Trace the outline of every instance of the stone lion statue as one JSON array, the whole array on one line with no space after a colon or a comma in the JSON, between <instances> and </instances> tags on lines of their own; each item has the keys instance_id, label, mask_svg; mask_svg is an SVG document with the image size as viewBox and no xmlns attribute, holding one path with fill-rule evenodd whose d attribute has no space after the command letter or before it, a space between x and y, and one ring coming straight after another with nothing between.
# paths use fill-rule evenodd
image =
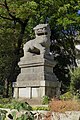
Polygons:
<instances>
[{"instance_id":1,"label":"stone lion statue","mask_svg":"<svg viewBox=\"0 0 80 120\"><path fill-rule=\"evenodd\" d=\"M40 54L44 54L46 49L47 52L49 50L50 42L50 36L51 34L50 29L48 24L40 24L38 25L34 28L36 38L25 43L24 46L24 57L27 53L38 54L39 55Z\"/></svg>"}]
</instances>

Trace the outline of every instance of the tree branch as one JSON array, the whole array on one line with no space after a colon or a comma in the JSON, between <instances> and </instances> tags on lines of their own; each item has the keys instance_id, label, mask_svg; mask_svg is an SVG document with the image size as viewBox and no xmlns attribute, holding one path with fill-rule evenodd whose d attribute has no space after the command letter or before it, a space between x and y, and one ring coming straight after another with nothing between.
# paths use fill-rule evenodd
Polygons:
<instances>
[{"instance_id":1,"label":"tree branch","mask_svg":"<svg viewBox=\"0 0 80 120\"><path fill-rule=\"evenodd\" d=\"M24 20L24 24L28 24L27 23L29 19L30 18L28 18Z\"/></svg>"},{"instance_id":2,"label":"tree branch","mask_svg":"<svg viewBox=\"0 0 80 120\"><path fill-rule=\"evenodd\" d=\"M4 19L11 20L13 21L13 19L5 17L5 16L0 15L0 17Z\"/></svg>"},{"instance_id":3,"label":"tree branch","mask_svg":"<svg viewBox=\"0 0 80 120\"><path fill-rule=\"evenodd\" d=\"M5 7L5 4L0 3L0 7L1 6Z\"/></svg>"},{"instance_id":4,"label":"tree branch","mask_svg":"<svg viewBox=\"0 0 80 120\"><path fill-rule=\"evenodd\" d=\"M68 39L67 35L62 31L63 35Z\"/></svg>"},{"instance_id":5,"label":"tree branch","mask_svg":"<svg viewBox=\"0 0 80 120\"><path fill-rule=\"evenodd\" d=\"M7 4L7 1L5 0L5 8L6 8L9 15L13 20L20 23L20 24L24 24L23 23L20 19L21 18L16 18L15 16L11 14L9 8Z\"/></svg>"}]
</instances>

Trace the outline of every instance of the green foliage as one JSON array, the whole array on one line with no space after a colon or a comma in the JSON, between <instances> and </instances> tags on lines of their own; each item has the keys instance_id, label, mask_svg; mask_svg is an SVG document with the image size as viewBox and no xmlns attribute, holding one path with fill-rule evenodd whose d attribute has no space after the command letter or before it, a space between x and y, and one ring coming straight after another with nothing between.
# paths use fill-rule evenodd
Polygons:
<instances>
[{"instance_id":1,"label":"green foliage","mask_svg":"<svg viewBox=\"0 0 80 120\"><path fill-rule=\"evenodd\" d=\"M12 116L14 120L34 120L34 116L32 112L31 113L32 108L29 104L25 102L21 102L13 100L9 102L8 100L10 99L5 99L7 100L2 100L4 103L0 104L0 108L6 108L13 109L17 109L18 111L11 111L11 114L10 112L8 118L10 116L11 117ZM4 120L6 116L7 111L3 110L0 110L0 116L1 120ZM23 114L20 112L23 111L25 111L23 110L28 111L24 113L24 112L23 113ZM19 113L19 116L17 116L17 112ZM6 101L7 103L4 102Z\"/></svg>"},{"instance_id":2,"label":"green foliage","mask_svg":"<svg viewBox=\"0 0 80 120\"><path fill-rule=\"evenodd\" d=\"M9 98L11 99L5 98L1 98L0 101L0 107L3 108L17 109L18 111L25 110L31 111L32 109L32 108L27 102L23 102L17 101L13 99Z\"/></svg>"},{"instance_id":3,"label":"green foliage","mask_svg":"<svg viewBox=\"0 0 80 120\"><path fill-rule=\"evenodd\" d=\"M49 103L50 98L47 96L43 96L42 101L43 106L44 105Z\"/></svg>"},{"instance_id":4,"label":"green foliage","mask_svg":"<svg viewBox=\"0 0 80 120\"><path fill-rule=\"evenodd\" d=\"M60 0L58 0L54 3L57 3L55 10L55 12L51 16L49 21L50 27L51 25L52 34L51 39L57 41L52 45L52 49L53 53L57 53L57 56L55 58L58 62L59 63L55 66L54 71L60 82L61 81L62 81L62 85L61 92L62 94L68 91L68 90L70 86L70 75L68 67L69 65L71 69L74 66L76 66L75 55L76 57L75 49L75 45L74 41L75 41L77 37L75 37L75 33L77 33L77 31L80 31L80 25L79 27L80 22L80 20L79 22L80 17L77 13L77 12L79 8L80 4L79 2L74 0L66 1L61 0L61 3Z\"/></svg>"},{"instance_id":5,"label":"green foliage","mask_svg":"<svg viewBox=\"0 0 80 120\"><path fill-rule=\"evenodd\" d=\"M33 106L32 109L35 110L40 110L49 111L51 109L49 107L45 106Z\"/></svg>"},{"instance_id":6,"label":"green foliage","mask_svg":"<svg viewBox=\"0 0 80 120\"><path fill-rule=\"evenodd\" d=\"M32 108L28 103L24 102L25 103L21 102L16 102L16 101L13 103L11 104L15 107L13 108L18 110L18 111L22 110L26 110L31 111L32 109Z\"/></svg>"},{"instance_id":7,"label":"green foliage","mask_svg":"<svg viewBox=\"0 0 80 120\"><path fill-rule=\"evenodd\" d=\"M71 92L66 92L68 93L65 93L62 95L60 97L61 100L69 100L73 99L73 96Z\"/></svg>"},{"instance_id":8,"label":"green foliage","mask_svg":"<svg viewBox=\"0 0 80 120\"><path fill-rule=\"evenodd\" d=\"M32 1L34 0L30 1L25 1L17 0L19 1L12 0L14 1L7 0L7 3L10 11L12 15L16 15L15 16L24 20L27 19L25 18L30 16L35 15L35 14L36 10L35 12L37 6L36 2ZM2 15L3 13L5 17L5 15L9 16L5 7L3 9L2 5L0 11ZM2 3L4 4L4 0Z\"/></svg>"},{"instance_id":9,"label":"green foliage","mask_svg":"<svg viewBox=\"0 0 80 120\"><path fill-rule=\"evenodd\" d=\"M10 98L0 98L0 104L4 104L2 105L7 104L11 103L12 99Z\"/></svg>"},{"instance_id":10,"label":"green foliage","mask_svg":"<svg viewBox=\"0 0 80 120\"><path fill-rule=\"evenodd\" d=\"M76 68L75 70L71 72L71 78L70 89L73 94L76 95L80 96L80 68Z\"/></svg>"}]
</instances>

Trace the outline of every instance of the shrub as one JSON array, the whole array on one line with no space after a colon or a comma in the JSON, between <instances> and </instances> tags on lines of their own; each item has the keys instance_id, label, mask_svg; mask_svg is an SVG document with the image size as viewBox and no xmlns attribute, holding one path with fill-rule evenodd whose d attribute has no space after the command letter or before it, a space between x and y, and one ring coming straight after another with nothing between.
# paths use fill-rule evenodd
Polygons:
<instances>
[{"instance_id":1,"label":"shrub","mask_svg":"<svg viewBox=\"0 0 80 120\"><path fill-rule=\"evenodd\" d=\"M14 100L5 99L1 99L2 101L0 104L0 108L6 108L13 109L17 109L18 111L22 110L26 110L31 111L32 109L32 107L26 102L22 102Z\"/></svg>"},{"instance_id":2,"label":"shrub","mask_svg":"<svg viewBox=\"0 0 80 120\"><path fill-rule=\"evenodd\" d=\"M59 100L52 100L49 105L49 106L51 110L51 111L58 112L72 111L79 111L80 109L80 102L68 100L69 101Z\"/></svg>"},{"instance_id":3,"label":"shrub","mask_svg":"<svg viewBox=\"0 0 80 120\"><path fill-rule=\"evenodd\" d=\"M13 118L15 120L34 120L34 116L32 112L31 113L32 107L26 102L22 102L13 100L9 102L11 103L8 102L8 99L2 99L3 103L4 104L0 104L0 107L3 108L16 109L18 110L14 111L12 109L10 113L8 113L8 112L4 110L0 110L0 120L4 120L6 117L7 115L8 119ZM26 114L25 112L24 114L24 110L27 110ZM7 101L7 103L4 102ZM22 112L23 110L23 114Z\"/></svg>"},{"instance_id":4,"label":"shrub","mask_svg":"<svg viewBox=\"0 0 80 120\"><path fill-rule=\"evenodd\" d=\"M78 95L80 98L80 68L76 68L71 74L71 79L70 88L71 92L75 95Z\"/></svg>"},{"instance_id":5,"label":"shrub","mask_svg":"<svg viewBox=\"0 0 80 120\"><path fill-rule=\"evenodd\" d=\"M71 92L67 92L62 95L60 97L61 100L66 100L73 99L73 96Z\"/></svg>"},{"instance_id":6,"label":"shrub","mask_svg":"<svg viewBox=\"0 0 80 120\"><path fill-rule=\"evenodd\" d=\"M0 98L0 104L6 104L11 103L12 99L10 98Z\"/></svg>"},{"instance_id":7,"label":"shrub","mask_svg":"<svg viewBox=\"0 0 80 120\"><path fill-rule=\"evenodd\" d=\"M32 107L26 102L19 102L15 101L10 105L13 106L12 109L17 109L18 111L22 110L26 110L31 111L32 109Z\"/></svg>"},{"instance_id":8,"label":"shrub","mask_svg":"<svg viewBox=\"0 0 80 120\"><path fill-rule=\"evenodd\" d=\"M44 105L49 103L50 99L48 96L43 96L42 101L43 106Z\"/></svg>"}]
</instances>

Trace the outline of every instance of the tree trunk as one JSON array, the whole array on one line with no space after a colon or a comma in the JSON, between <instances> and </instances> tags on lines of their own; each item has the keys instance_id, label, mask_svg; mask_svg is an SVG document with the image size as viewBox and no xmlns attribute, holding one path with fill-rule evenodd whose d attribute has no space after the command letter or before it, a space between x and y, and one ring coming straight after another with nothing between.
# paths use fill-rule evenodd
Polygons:
<instances>
[{"instance_id":1,"label":"tree trunk","mask_svg":"<svg viewBox=\"0 0 80 120\"><path fill-rule=\"evenodd\" d=\"M7 84L7 88L6 95L8 98L9 92L9 87L13 88L12 87L12 83L15 82L16 79L18 74L19 74L20 70L17 71L16 68L18 68L19 70L18 63L19 61L21 56L23 55L23 50L21 50L22 48L21 47L22 43L25 30L26 25L22 24L24 25L21 25L21 30L20 34L18 38L18 43L16 44L18 44L16 49L15 50L14 55L15 53L15 58L12 63L11 71L8 77ZM10 87L10 85L11 85L11 86ZM13 91L13 90L12 89L12 91Z\"/></svg>"}]
</instances>

